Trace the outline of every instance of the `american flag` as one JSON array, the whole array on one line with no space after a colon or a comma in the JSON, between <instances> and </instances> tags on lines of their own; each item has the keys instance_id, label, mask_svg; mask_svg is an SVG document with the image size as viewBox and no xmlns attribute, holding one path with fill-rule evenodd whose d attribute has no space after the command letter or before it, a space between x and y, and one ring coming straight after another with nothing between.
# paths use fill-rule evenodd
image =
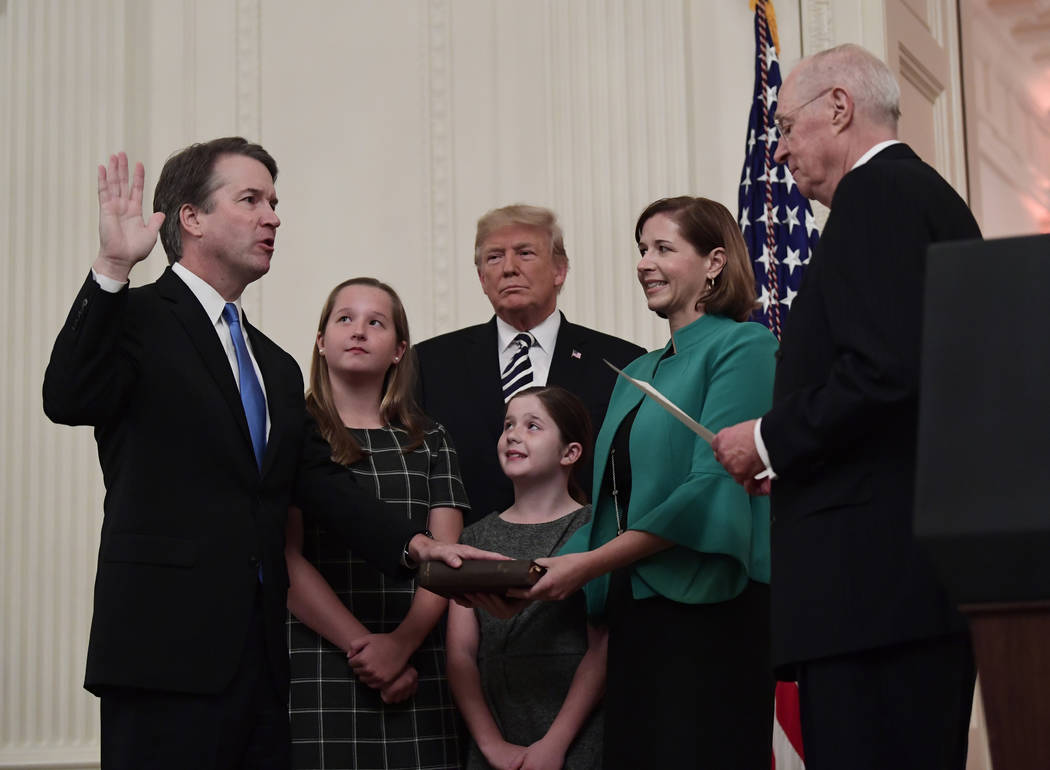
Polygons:
<instances>
[{"instance_id":1,"label":"american flag","mask_svg":"<svg viewBox=\"0 0 1050 770\"><path fill-rule=\"evenodd\" d=\"M778 57L779 49L772 0L750 0L754 14L755 48L756 52L754 90L747 131L746 154L740 179L738 221L752 260L760 303L752 318L770 328L779 340L783 322L797 293L803 272L820 234L808 201L799 191L787 167L773 162L778 136L773 120L782 79ZM776 770L804 770L804 764L797 685L781 682L777 684L771 766Z\"/></svg>"},{"instance_id":2,"label":"american flag","mask_svg":"<svg viewBox=\"0 0 1050 770\"><path fill-rule=\"evenodd\" d=\"M775 17L771 0L750 0L754 15L755 43L756 47L754 93L748 124L745 160L740 178L738 221L752 258L760 304L752 319L769 327L779 339L782 323L796 295L804 268L819 237L818 228L808 201L799 191L788 168L773 162L778 136L773 120L779 91L782 81L778 57L779 47L776 36Z\"/></svg>"}]
</instances>

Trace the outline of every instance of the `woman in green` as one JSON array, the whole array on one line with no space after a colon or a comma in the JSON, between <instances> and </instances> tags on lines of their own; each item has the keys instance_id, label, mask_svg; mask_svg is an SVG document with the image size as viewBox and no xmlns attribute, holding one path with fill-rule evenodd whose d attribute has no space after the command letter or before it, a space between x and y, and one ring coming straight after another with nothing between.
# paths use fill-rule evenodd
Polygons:
<instances>
[{"instance_id":1,"label":"woman in green","mask_svg":"<svg viewBox=\"0 0 1050 770\"><path fill-rule=\"evenodd\" d=\"M579 530L556 558L538 560L549 572L525 597L559 600L585 584L589 615L609 624L604 768L769 768L774 685L769 660L769 511L767 498L749 497L715 460L709 445L622 377L615 386L595 451L594 512L592 522ZM746 248L733 216L720 204L703 198L681 197L655 201L640 215L635 232L641 257L636 270L649 308L669 322L671 339L664 348L642 356L627 367L626 374L650 383L712 432L765 413L771 401L776 340L765 327L746 321L755 303L754 279Z\"/></svg>"}]
</instances>

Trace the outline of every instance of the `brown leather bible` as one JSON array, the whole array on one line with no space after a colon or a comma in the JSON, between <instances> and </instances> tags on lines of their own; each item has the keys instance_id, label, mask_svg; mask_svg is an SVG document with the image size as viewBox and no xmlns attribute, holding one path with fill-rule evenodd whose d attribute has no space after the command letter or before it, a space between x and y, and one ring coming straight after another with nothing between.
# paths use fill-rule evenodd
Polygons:
<instances>
[{"instance_id":1,"label":"brown leather bible","mask_svg":"<svg viewBox=\"0 0 1050 770\"><path fill-rule=\"evenodd\" d=\"M461 567L453 568L440 561L426 561L420 565L417 577L419 586L445 597L461 596L468 593L491 593L504 594L508 588L529 588L542 577L546 569L529 560L464 560Z\"/></svg>"}]
</instances>

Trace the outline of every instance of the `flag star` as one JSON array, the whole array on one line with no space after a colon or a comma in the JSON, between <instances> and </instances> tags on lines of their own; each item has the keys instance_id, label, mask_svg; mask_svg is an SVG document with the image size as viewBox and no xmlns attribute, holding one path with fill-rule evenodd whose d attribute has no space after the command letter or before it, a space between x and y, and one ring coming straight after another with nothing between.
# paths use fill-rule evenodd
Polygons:
<instances>
[{"instance_id":1,"label":"flag star","mask_svg":"<svg viewBox=\"0 0 1050 770\"><path fill-rule=\"evenodd\" d=\"M755 143L756 145L755 130L751 129L747 143L748 147L748 153L750 154L753 150Z\"/></svg>"},{"instance_id":2,"label":"flag star","mask_svg":"<svg viewBox=\"0 0 1050 770\"><path fill-rule=\"evenodd\" d=\"M783 299L780 300L780 303L786 305L790 309L793 301L797 295L796 291L790 288L790 285L787 289L787 296Z\"/></svg>"},{"instance_id":3,"label":"flag star","mask_svg":"<svg viewBox=\"0 0 1050 770\"><path fill-rule=\"evenodd\" d=\"M782 168L781 182L786 184L788 193L791 194L792 187L796 185L795 181L787 165L783 165Z\"/></svg>"},{"instance_id":4,"label":"flag star","mask_svg":"<svg viewBox=\"0 0 1050 770\"><path fill-rule=\"evenodd\" d=\"M811 236L813 232L819 232L815 218L813 215L811 209L805 213L805 224L807 232L807 237Z\"/></svg>"},{"instance_id":5,"label":"flag star","mask_svg":"<svg viewBox=\"0 0 1050 770\"><path fill-rule=\"evenodd\" d=\"M771 126L760 135L759 139L765 142L768 147L777 141L777 132L776 128Z\"/></svg>"},{"instance_id":6,"label":"flag star","mask_svg":"<svg viewBox=\"0 0 1050 770\"><path fill-rule=\"evenodd\" d=\"M778 86L773 84L766 87L763 95L766 105L767 110L773 109L772 108L773 103L777 102Z\"/></svg>"},{"instance_id":7,"label":"flag star","mask_svg":"<svg viewBox=\"0 0 1050 770\"><path fill-rule=\"evenodd\" d=\"M745 172L744 179L741 183L741 186L744 187L746 192L749 193L749 189L753 181L750 178L750 165L746 165L744 170Z\"/></svg>"},{"instance_id":8,"label":"flag star","mask_svg":"<svg viewBox=\"0 0 1050 770\"><path fill-rule=\"evenodd\" d=\"M771 252L769 251L768 244L763 244L761 256L754 261L762 264L767 272L770 266L771 262L775 263L775 258Z\"/></svg>"},{"instance_id":9,"label":"flag star","mask_svg":"<svg viewBox=\"0 0 1050 770\"><path fill-rule=\"evenodd\" d=\"M771 45L766 47L766 66L767 68L771 67L773 63L779 63L779 59L778 59L775 46Z\"/></svg>"},{"instance_id":10,"label":"flag star","mask_svg":"<svg viewBox=\"0 0 1050 770\"><path fill-rule=\"evenodd\" d=\"M796 267L801 267L804 263L799 259L800 249L793 249L789 247L787 249L787 256L782 263L790 268L789 274L793 274Z\"/></svg>"},{"instance_id":11,"label":"flag star","mask_svg":"<svg viewBox=\"0 0 1050 770\"><path fill-rule=\"evenodd\" d=\"M762 215L755 220L757 222L761 222L764 224L777 224L783 221L777 219L776 206L764 209ZM771 221L766 217L771 213Z\"/></svg>"},{"instance_id":12,"label":"flag star","mask_svg":"<svg viewBox=\"0 0 1050 770\"><path fill-rule=\"evenodd\" d=\"M759 177L756 181L764 182L768 180L774 182L778 181L777 177L776 166L772 166L768 178L765 172Z\"/></svg>"},{"instance_id":13,"label":"flag star","mask_svg":"<svg viewBox=\"0 0 1050 770\"><path fill-rule=\"evenodd\" d=\"M797 214L799 207L790 208L785 205L786 217L786 223L789 228L789 235L793 234L793 230L794 226L799 226L800 224Z\"/></svg>"},{"instance_id":14,"label":"flag star","mask_svg":"<svg viewBox=\"0 0 1050 770\"><path fill-rule=\"evenodd\" d=\"M761 304L763 313L768 313L769 307L773 299L773 298L769 292L767 286L763 286L761 294L758 300Z\"/></svg>"},{"instance_id":15,"label":"flag star","mask_svg":"<svg viewBox=\"0 0 1050 770\"><path fill-rule=\"evenodd\" d=\"M739 223L742 235L746 233L746 228L751 224L749 220L749 206L744 206L741 214Z\"/></svg>"}]
</instances>

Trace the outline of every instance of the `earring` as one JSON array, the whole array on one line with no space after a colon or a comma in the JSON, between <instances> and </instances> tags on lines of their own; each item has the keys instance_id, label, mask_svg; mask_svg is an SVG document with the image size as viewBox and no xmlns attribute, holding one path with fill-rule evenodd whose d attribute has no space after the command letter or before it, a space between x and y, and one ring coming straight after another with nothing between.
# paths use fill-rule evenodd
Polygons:
<instances>
[{"instance_id":1,"label":"earring","mask_svg":"<svg viewBox=\"0 0 1050 770\"><path fill-rule=\"evenodd\" d=\"M708 291L713 290L715 281L713 277L708 276L707 281L707 285Z\"/></svg>"},{"instance_id":2,"label":"earring","mask_svg":"<svg viewBox=\"0 0 1050 770\"><path fill-rule=\"evenodd\" d=\"M325 350L323 347L318 349L319 353L319 354L323 356L325 352Z\"/></svg>"},{"instance_id":3,"label":"earring","mask_svg":"<svg viewBox=\"0 0 1050 770\"><path fill-rule=\"evenodd\" d=\"M393 360L395 364L396 363L399 362L400 358L401 357L395 356Z\"/></svg>"}]
</instances>

